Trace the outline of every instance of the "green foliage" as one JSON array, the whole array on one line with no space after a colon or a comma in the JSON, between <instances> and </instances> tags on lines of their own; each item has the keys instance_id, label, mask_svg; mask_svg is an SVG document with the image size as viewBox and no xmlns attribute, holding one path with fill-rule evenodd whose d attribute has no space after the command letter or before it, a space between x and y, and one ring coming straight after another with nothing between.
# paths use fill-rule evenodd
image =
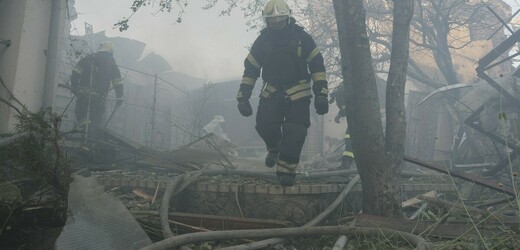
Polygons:
<instances>
[{"instance_id":1,"label":"green foliage","mask_svg":"<svg viewBox=\"0 0 520 250\"><path fill-rule=\"evenodd\" d=\"M123 20L118 21L115 25L114 23L114 27L117 27L118 28L120 32L127 30L129 28L128 21L129 23L129 19L127 18L123 18Z\"/></svg>"},{"instance_id":2,"label":"green foliage","mask_svg":"<svg viewBox=\"0 0 520 250\"><path fill-rule=\"evenodd\" d=\"M24 107L16 117L18 121L16 125L17 138L11 141L8 145L0 146L0 188L4 199L0 201L0 209L5 217L0 226L0 236L7 237L3 232L20 232L20 238L27 240L25 233L30 234L32 228L44 225L63 225L67 218L68 192L70 180L69 162L64 159L60 146L60 129L61 118L49 110L41 110L37 112L30 112ZM35 223L30 225L23 219L29 215Z\"/></svg>"},{"instance_id":3,"label":"green foliage","mask_svg":"<svg viewBox=\"0 0 520 250\"><path fill-rule=\"evenodd\" d=\"M182 22L182 16L184 13L184 8L188 6L188 2L185 0L134 0L131 7L130 6L131 13L129 17L125 17L121 20L114 24L114 27L119 29L121 32L126 30L130 27L129 22L132 16L136 13L142 8L146 6L158 6L158 8L154 8L158 11L156 13L160 12L164 12L171 13L174 9L174 5L177 6L176 10L178 15L177 20L178 23Z\"/></svg>"},{"instance_id":4,"label":"green foliage","mask_svg":"<svg viewBox=\"0 0 520 250\"><path fill-rule=\"evenodd\" d=\"M174 12L177 13L177 23L181 23L185 10L188 5L188 0L134 0L130 8L131 12L130 17L123 17L121 20L114 24L114 27L119 29L121 32L126 30L130 27L129 22L132 16L144 7L149 7L156 11L155 13L163 12L170 13ZM267 0L204 0L207 2L201 9L208 10L214 8L219 1L227 3L219 13L220 16L229 16L233 10L239 8L243 13L245 17L253 17L245 23L253 30L262 28L263 20L262 18L253 18L260 13ZM306 10L299 5L298 1L294 1L299 10L300 8L302 13Z\"/></svg>"},{"instance_id":5,"label":"green foliage","mask_svg":"<svg viewBox=\"0 0 520 250\"><path fill-rule=\"evenodd\" d=\"M42 191L51 188L56 193L58 203L66 202L70 180L69 166L69 162L64 159L60 146L60 128L61 118L49 110L41 110L37 112L30 112L24 109L24 111L17 115L18 123L16 126L16 131L25 135L8 146L0 148L0 163L4 168L2 172L2 179L8 179L23 177L38 181Z\"/></svg>"}]
</instances>

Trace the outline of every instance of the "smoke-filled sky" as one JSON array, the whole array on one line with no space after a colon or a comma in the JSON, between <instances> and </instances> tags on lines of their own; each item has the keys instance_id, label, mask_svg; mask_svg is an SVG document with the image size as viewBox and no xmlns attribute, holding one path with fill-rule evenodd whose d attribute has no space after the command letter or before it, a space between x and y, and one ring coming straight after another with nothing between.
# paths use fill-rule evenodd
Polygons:
<instances>
[{"instance_id":1,"label":"smoke-filled sky","mask_svg":"<svg viewBox=\"0 0 520 250\"><path fill-rule=\"evenodd\" d=\"M76 0L75 7L78 13L78 17L73 23L72 34L79 35L84 33L84 21L92 24L96 33L105 29L107 37L120 36L134 39L147 43L145 53L152 51L164 57L171 65L174 71L183 73L196 77L215 82L232 79L238 79L242 75L243 67L243 61L248 52L248 48L258 34L257 30L249 31L242 13L238 7L228 16L219 16L220 11L226 6L226 1L217 1L221 4L209 10L201 10L207 0L189 1L182 23L176 23L177 15L173 13L153 13L158 9L145 7L132 17L129 30L121 32L113 27L114 23L131 14L130 7L133 1L127 0ZM504 0L513 7L513 11L518 10L520 0Z\"/></svg>"},{"instance_id":2,"label":"smoke-filled sky","mask_svg":"<svg viewBox=\"0 0 520 250\"><path fill-rule=\"evenodd\" d=\"M240 9L235 9L230 16L218 16L225 3L209 10L202 10L203 5L207 1L190 1L181 23L177 23L177 13L156 13L157 8L145 7L132 17L129 23L130 27L127 31L121 32L112 25L131 14L130 6L133 1L125 0L76 0L75 7L79 17L74 21L71 33L75 35L84 35L84 22L91 24L96 32L105 30L108 37L119 36L135 39L148 44L145 53L152 51L164 57L171 65L174 71L183 73L210 81L216 82L224 80L240 78L243 72L243 62L248 52L248 48L259 32L255 30L249 31Z\"/></svg>"}]
</instances>

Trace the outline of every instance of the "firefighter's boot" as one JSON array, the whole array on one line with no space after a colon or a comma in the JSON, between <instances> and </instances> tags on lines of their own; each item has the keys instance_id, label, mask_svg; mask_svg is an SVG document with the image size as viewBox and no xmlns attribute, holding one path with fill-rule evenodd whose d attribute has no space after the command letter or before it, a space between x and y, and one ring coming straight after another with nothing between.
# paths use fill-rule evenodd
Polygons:
<instances>
[{"instance_id":1,"label":"firefighter's boot","mask_svg":"<svg viewBox=\"0 0 520 250\"><path fill-rule=\"evenodd\" d=\"M288 163L284 161L279 159L277 163L276 175L277 175L279 182L281 186L292 186L295 184L296 170L298 164L296 163Z\"/></svg>"},{"instance_id":2,"label":"firefighter's boot","mask_svg":"<svg viewBox=\"0 0 520 250\"><path fill-rule=\"evenodd\" d=\"M265 165L270 168L274 167L276 164L277 163L280 152L278 145L277 147L271 148L267 147L268 152L266 157L265 160Z\"/></svg>"},{"instance_id":3,"label":"firefighter's boot","mask_svg":"<svg viewBox=\"0 0 520 250\"><path fill-rule=\"evenodd\" d=\"M292 186L295 184L295 180L296 174L292 173L278 172L276 172L280 185L285 187L286 186Z\"/></svg>"},{"instance_id":4,"label":"firefighter's boot","mask_svg":"<svg viewBox=\"0 0 520 250\"><path fill-rule=\"evenodd\" d=\"M277 164L276 174L277 174L281 186L291 186L295 184L296 171L299 161L300 156L307 132L307 127L298 124L288 123L284 123L282 127L283 133L281 141L280 150L280 155Z\"/></svg>"},{"instance_id":5,"label":"firefighter's boot","mask_svg":"<svg viewBox=\"0 0 520 250\"><path fill-rule=\"evenodd\" d=\"M271 168L275 166L278 159L279 153L280 152L268 152L266 157L265 160L265 165L270 168Z\"/></svg>"}]
</instances>

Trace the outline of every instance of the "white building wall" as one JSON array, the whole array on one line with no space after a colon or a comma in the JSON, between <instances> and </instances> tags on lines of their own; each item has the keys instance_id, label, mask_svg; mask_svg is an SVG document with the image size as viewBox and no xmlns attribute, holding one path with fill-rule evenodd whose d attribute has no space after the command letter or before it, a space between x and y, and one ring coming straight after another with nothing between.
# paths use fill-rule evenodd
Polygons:
<instances>
[{"instance_id":1,"label":"white building wall","mask_svg":"<svg viewBox=\"0 0 520 250\"><path fill-rule=\"evenodd\" d=\"M24 13L26 2L25 0L2 0L0 3L0 39L12 41L10 48L0 44L0 76L11 92L12 92L15 82L20 46L19 42L21 39L23 27ZM0 133L4 133L7 132L9 119L12 114L7 105L0 103ZM0 98L8 101L8 95L6 90L2 87L0 87Z\"/></svg>"},{"instance_id":2,"label":"white building wall","mask_svg":"<svg viewBox=\"0 0 520 250\"><path fill-rule=\"evenodd\" d=\"M26 6L24 14L24 19L22 27L22 33L20 41L20 47L15 79L15 85L13 90L13 94L26 105L30 111L36 111L42 106L43 90L45 75L46 57L49 29L51 0L26 0Z\"/></svg>"},{"instance_id":3,"label":"white building wall","mask_svg":"<svg viewBox=\"0 0 520 250\"><path fill-rule=\"evenodd\" d=\"M10 92L19 100L31 111L37 111L43 106L44 86L46 75L46 66L50 28L52 0L0 0L0 39L7 40L11 40L11 47L6 47L0 44L0 75L8 87ZM14 132L14 125L16 121L13 117L16 112L8 108L6 104L0 103L0 133ZM8 99L8 95L4 88L0 88L0 96L3 100ZM9 100L11 104L18 106L13 100ZM62 14L65 12L61 11L58 13Z\"/></svg>"}]
</instances>

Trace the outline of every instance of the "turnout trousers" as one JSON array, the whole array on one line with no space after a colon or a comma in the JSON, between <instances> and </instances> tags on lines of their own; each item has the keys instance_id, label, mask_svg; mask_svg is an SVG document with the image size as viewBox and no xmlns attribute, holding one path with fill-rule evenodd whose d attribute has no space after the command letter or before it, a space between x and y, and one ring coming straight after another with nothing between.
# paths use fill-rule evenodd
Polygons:
<instances>
[{"instance_id":1,"label":"turnout trousers","mask_svg":"<svg viewBox=\"0 0 520 250\"><path fill-rule=\"evenodd\" d=\"M301 153L307 134L307 130L310 125L310 112L309 108L310 102L310 98L304 98L293 101L283 95L275 95L265 98L261 98L259 104L256 119L256 130L265 143L269 152L279 152L276 172L294 174L298 165Z\"/></svg>"},{"instance_id":2,"label":"turnout trousers","mask_svg":"<svg viewBox=\"0 0 520 250\"><path fill-rule=\"evenodd\" d=\"M354 161L354 154L353 154L351 141L349 128L347 128L347 129L344 136L344 151L342 155L342 159L341 161L342 163L340 168L344 169L348 169L352 168L352 165Z\"/></svg>"},{"instance_id":3,"label":"turnout trousers","mask_svg":"<svg viewBox=\"0 0 520 250\"><path fill-rule=\"evenodd\" d=\"M105 98L88 97L88 95L78 95L77 98L75 110L76 117L79 127L85 126L88 121L92 125L102 129L103 125L103 117L105 110ZM87 112L89 117L87 121ZM89 103L89 98L91 99Z\"/></svg>"}]
</instances>

